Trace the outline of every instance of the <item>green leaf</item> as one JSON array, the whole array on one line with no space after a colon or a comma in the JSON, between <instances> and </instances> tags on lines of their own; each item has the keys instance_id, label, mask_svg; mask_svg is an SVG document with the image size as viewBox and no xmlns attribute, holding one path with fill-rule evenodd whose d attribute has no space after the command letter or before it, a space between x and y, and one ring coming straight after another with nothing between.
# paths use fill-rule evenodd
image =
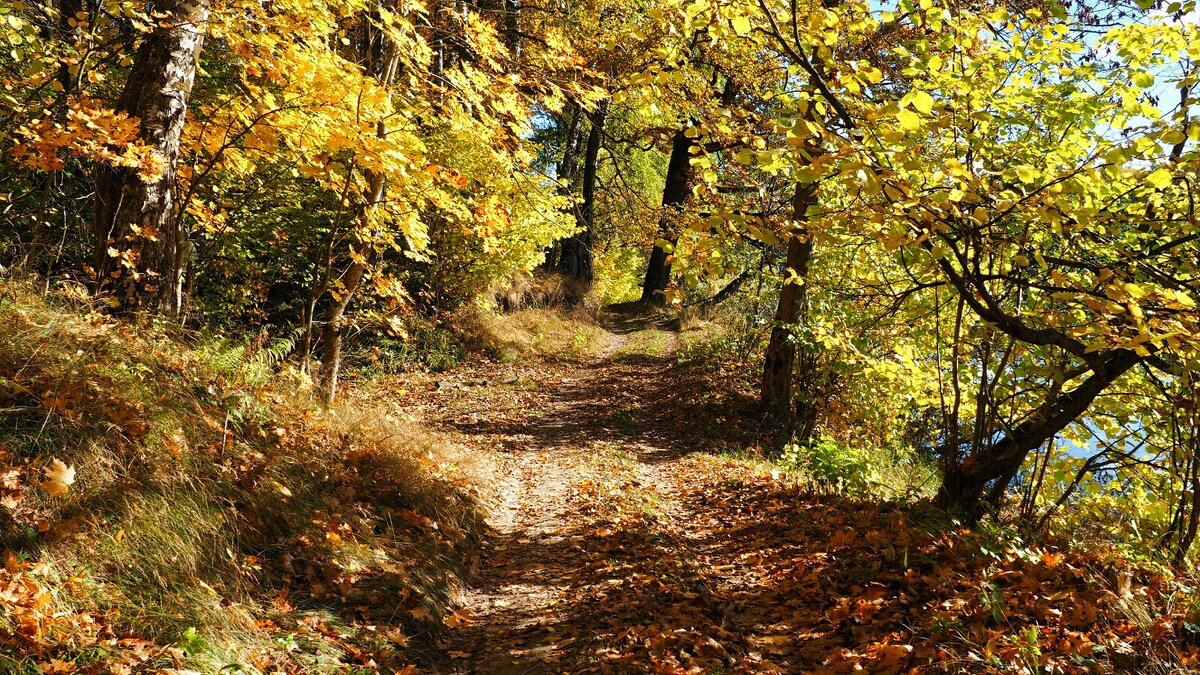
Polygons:
<instances>
[{"instance_id":1,"label":"green leaf","mask_svg":"<svg viewBox=\"0 0 1200 675\"><path fill-rule=\"evenodd\" d=\"M1153 86L1156 77L1152 74L1147 72L1137 72L1130 77L1133 84L1144 89Z\"/></svg>"}]
</instances>

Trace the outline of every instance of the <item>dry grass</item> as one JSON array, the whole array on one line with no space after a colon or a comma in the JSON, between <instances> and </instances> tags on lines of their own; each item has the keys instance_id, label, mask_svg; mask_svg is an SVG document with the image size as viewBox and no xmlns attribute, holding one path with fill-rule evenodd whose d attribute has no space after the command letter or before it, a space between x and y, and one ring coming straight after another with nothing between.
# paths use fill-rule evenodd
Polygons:
<instances>
[{"instance_id":1,"label":"dry grass","mask_svg":"<svg viewBox=\"0 0 1200 675\"><path fill-rule=\"evenodd\" d=\"M461 311L454 321L455 326L471 349L486 353L502 361L512 361L535 355L561 360L580 360L596 354L605 347L612 335L597 323L595 312L583 307L565 308L559 307L529 308L507 313L499 313L475 306Z\"/></svg>"},{"instance_id":2,"label":"dry grass","mask_svg":"<svg viewBox=\"0 0 1200 675\"><path fill-rule=\"evenodd\" d=\"M594 313L600 306L590 286L581 280L554 273L537 272L532 274L522 274L503 282L494 282L480 297L485 303L489 303L503 312L512 312L530 308L569 307L580 308Z\"/></svg>"},{"instance_id":3,"label":"dry grass","mask_svg":"<svg viewBox=\"0 0 1200 675\"><path fill-rule=\"evenodd\" d=\"M19 280L0 284L0 470L6 478L0 493L0 544L22 558L43 562L41 575L60 614L79 617L80 633L44 633L37 642L16 644L0 629L0 671L20 671L51 658L94 661L110 658L104 635L131 634L174 649L162 651L162 658L199 670L284 668L306 672L344 672L347 664L371 659L399 670L421 649L421 640L399 639L405 633L432 635L483 530L478 478L488 467L420 426L350 404L326 411L310 402L302 375L273 376L272 357L225 342L192 338L190 347L158 327L113 321L96 312L79 289L65 289L47 299ZM57 497L42 485L42 474L56 459L75 468L77 481Z\"/></svg>"}]
</instances>

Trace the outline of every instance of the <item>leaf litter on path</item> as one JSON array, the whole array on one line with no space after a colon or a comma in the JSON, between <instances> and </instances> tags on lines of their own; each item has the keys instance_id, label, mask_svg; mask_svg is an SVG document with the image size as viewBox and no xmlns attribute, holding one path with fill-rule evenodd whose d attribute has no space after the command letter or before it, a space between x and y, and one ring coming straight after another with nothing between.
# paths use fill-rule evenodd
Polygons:
<instances>
[{"instance_id":1,"label":"leaf litter on path","mask_svg":"<svg viewBox=\"0 0 1200 675\"><path fill-rule=\"evenodd\" d=\"M978 534L943 530L923 506L863 501L806 491L771 471L704 452L718 447L746 447L745 430L713 423L737 413L739 401L714 415L711 385L680 370L669 351L638 355L636 332L619 336L591 362L523 363L517 376L535 386L458 389L417 395L416 405L426 419L501 461L505 478L492 545L478 577L461 597L463 619L449 628L443 647L449 658L434 665L434 673L581 673L1036 672L1048 670L1066 673L1149 671L1163 664L1194 665L1200 657L1200 642L1180 608L1198 604L1194 592L1159 577L1142 576L1136 591L1105 586L1104 574L1126 563L1109 555L1049 549L997 556L981 553ZM484 363L463 378L497 381L512 374L513 365ZM1151 624L1130 618L1133 600ZM478 411L480 423L463 424L463 415Z\"/></svg>"}]
</instances>

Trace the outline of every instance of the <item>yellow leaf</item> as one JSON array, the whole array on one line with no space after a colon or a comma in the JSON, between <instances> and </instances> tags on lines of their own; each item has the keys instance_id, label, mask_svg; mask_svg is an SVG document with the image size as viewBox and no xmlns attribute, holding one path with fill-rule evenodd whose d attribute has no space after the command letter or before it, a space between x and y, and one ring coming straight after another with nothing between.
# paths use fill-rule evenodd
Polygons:
<instances>
[{"instance_id":1,"label":"yellow leaf","mask_svg":"<svg viewBox=\"0 0 1200 675\"><path fill-rule=\"evenodd\" d=\"M751 29L751 24L749 18L744 15L738 15L731 20L732 26L736 34L740 36L744 36L750 33Z\"/></svg>"},{"instance_id":2,"label":"yellow leaf","mask_svg":"<svg viewBox=\"0 0 1200 675\"><path fill-rule=\"evenodd\" d=\"M902 128L906 130L916 130L920 128L922 123L920 118L914 111L903 109L896 114Z\"/></svg>"},{"instance_id":3,"label":"yellow leaf","mask_svg":"<svg viewBox=\"0 0 1200 675\"><path fill-rule=\"evenodd\" d=\"M394 628L385 632L385 636L393 643L401 647L407 647L409 644L409 638L399 629Z\"/></svg>"},{"instance_id":4,"label":"yellow leaf","mask_svg":"<svg viewBox=\"0 0 1200 675\"><path fill-rule=\"evenodd\" d=\"M1147 184L1156 189L1163 189L1169 186L1172 181L1172 175L1166 168L1160 168L1147 175L1145 180Z\"/></svg>"},{"instance_id":5,"label":"yellow leaf","mask_svg":"<svg viewBox=\"0 0 1200 675\"><path fill-rule=\"evenodd\" d=\"M469 610L464 608L450 613L445 617L445 624L449 627L453 628L468 624L473 623L474 619Z\"/></svg>"},{"instance_id":6,"label":"yellow leaf","mask_svg":"<svg viewBox=\"0 0 1200 675\"><path fill-rule=\"evenodd\" d=\"M1036 182L1037 178L1037 173L1035 169L1026 165L1022 165L1015 167L1018 178L1024 183L1028 183L1030 184Z\"/></svg>"},{"instance_id":7,"label":"yellow leaf","mask_svg":"<svg viewBox=\"0 0 1200 675\"><path fill-rule=\"evenodd\" d=\"M934 103L932 96L926 92L922 91L915 91L912 95L911 103L914 108L920 112L927 115L931 113Z\"/></svg>"}]
</instances>

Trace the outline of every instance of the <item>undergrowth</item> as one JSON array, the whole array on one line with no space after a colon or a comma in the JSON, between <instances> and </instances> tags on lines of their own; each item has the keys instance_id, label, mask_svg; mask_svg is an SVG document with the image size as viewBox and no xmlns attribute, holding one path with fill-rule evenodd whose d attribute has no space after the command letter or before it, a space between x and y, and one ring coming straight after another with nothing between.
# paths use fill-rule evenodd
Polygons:
<instances>
[{"instance_id":1,"label":"undergrowth","mask_svg":"<svg viewBox=\"0 0 1200 675\"><path fill-rule=\"evenodd\" d=\"M404 672L430 644L460 576L469 566L483 527L477 477L488 468L426 430L388 414L346 405L325 411L308 398L306 377L279 365L270 345L179 335L161 326L112 320L91 308L85 294L69 287L47 297L19 281L0 282L0 419L0 543L8 552L0 584L10 589L0 623L0 672L56 672L54 668L115 672L122 668L318 672L344 672L355 665Z\"/></svg>"},{"instance_id":2,"label":"undergrowth","mask_svg":"<svg viewBox=\"0 0 1200 675\"><path fill-rule=\"evenodd\" d=\"M467 348L454 330L426 317L412 316L407 318L404 324L405 336L380 335L369 337L367 343L356 347L348 358L350 368L367 377L392 375L413 370L440 372L456 366L467 358Z\"/></svg>"},{"instance_id":3,"label":"undergrowth","mask_svg":"<svg viewBox=\"0 0 1200 675\"><path fill-rule=\"evenodd\" d=\"M821 437L809 443L785 445L778 461L787 469L799 472L811 485L823 491L838 492L861 497L871 496L885 499L929 497L937 484L937 468L927 459L909 448L898 446L883 448L847 445L828 437Z\"/></svg>"}]
</instances>

